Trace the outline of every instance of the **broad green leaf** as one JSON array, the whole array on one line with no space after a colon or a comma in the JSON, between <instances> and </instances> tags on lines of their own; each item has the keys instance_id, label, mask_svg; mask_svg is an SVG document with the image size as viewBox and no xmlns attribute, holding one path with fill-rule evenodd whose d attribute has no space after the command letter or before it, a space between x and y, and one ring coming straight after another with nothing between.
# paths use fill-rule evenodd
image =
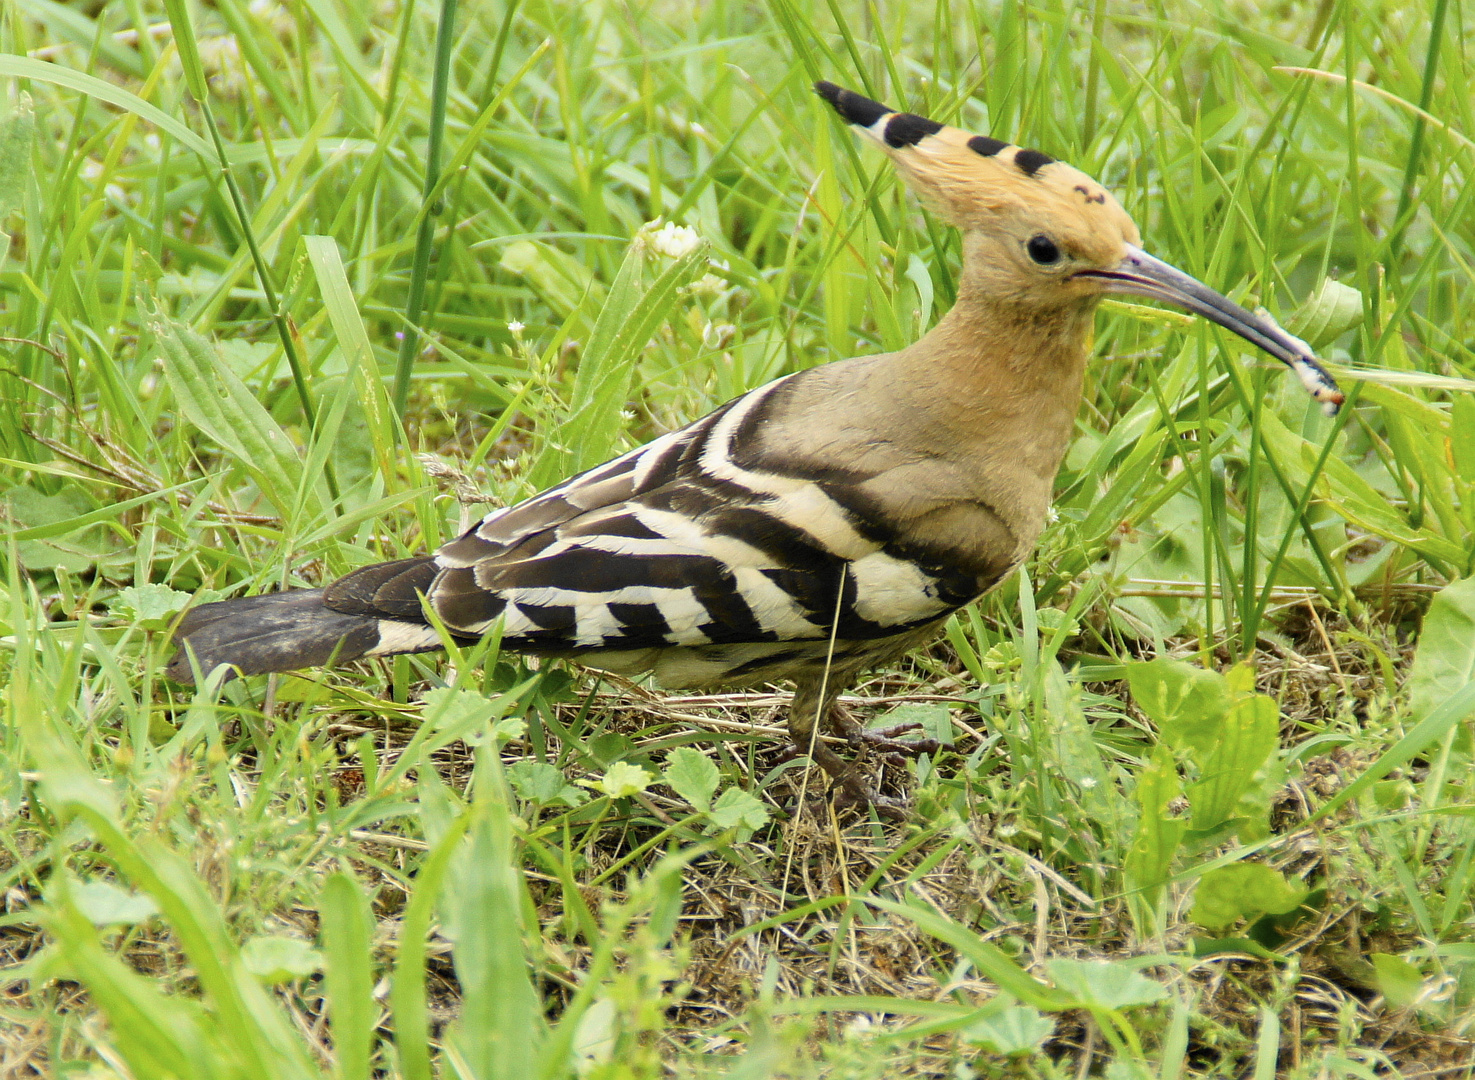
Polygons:
<instances>
[{"instance_id":1,"label":"broad green leaf","mask_svg":"<svg viewBox=\"0 0 1475 1080\"><path fill-rule=\"evenodd\" d=\"M1279 713L1274 700L1264 695L1255 694L1235 702L1221 721L1213 739L1196 752L1201 778L1189 787L1187 792L1192 810L1192 827L1196 832L1214 829L1230 817L1239 816L1241 798L1251 787L1252 779L1274 751L1278 743Z\"/></svg>"},{"instance_id":2,"label":"broad green leaf","mask_svg":"<svg viewBox=\"0 0 1475 1080\"><path fill-rule=\"evenodd\" d=\"M764 804L750 792L735 786L723 791L712 808L709 817L713 824L720 828L738 827L750 831L760 828L768 822L770 815Z\"/></svg>"},{"instance_id":3,"label":"broad green leaf","mask_svg":"<svg viewBox=\"0 0 1475 1080\"><path fill-rule=\"evenodd\" d=\"M667 756L667 764L661 775L662 782L668 785L699 811L708 811L711 807L711 801L719 783L719 775L717 767L707 756L690 747L677 747Z\"/></svg>"},{"instance_id":4,"label":"broad green leaf","mask_svg":"<svg viewBox=\"0 0 1475 1080\"><path fill-rule=\"evenodd\" d=\"M1127 852L1123 869L1128 888L1137 892L1149 908L1156 908L1187 823L1169 814L1169 804L1181 794L1181 783L1172 752L1160 743L1155 748L1146 768L1139 774L1136 795L1140 811L1137 831Z\"/></svg>"},{"instance_id":5,"label":"broad green leaf","mask_svg":"<svg viewBox=\"0 0 1475 1080\"><path fill-rule=\"evenodd\" d=\"M1359 324L1363 318L1362 294L1358 290L1327 277L1316 292L1299 308L1288 322L1287 329L1301 338L1314 349L1322 349L1348 330Z\"/></svg>"},{"instance_id":6,"label":"broad green leaf","mask_svg":"<svg viewBox=\"0 0 1475 1080\"><path fill-rule=\"evenodd\" d=\"M439 687L426 694L424 699L425 709L423 723L440 731L462 731L469 730L495 719L500 713L497 702L473 691L455 687Z\"/></svg>"},{"instance_id":7,"label":"broad green leaf","mask_svg":"<svg viewBox=\"0 0 1475 1080\"><path fill-rule=\"evenodd\" d=\"M1417 1002L1424 988L1425 980L1419 968L1403 958L1389 954L1373 953L1369 957L1375 973L1374 979L1378 990L1382 993L1389 1006L1395 1009L1407 1008Z\"/></svg>"},{"instance_id":8,"label":"broad green leaf","mask_svg":"<svg viewBox=\"0 0 1475 1080\"><path fill-rule=\"evenodd\" d=\"M44 494L29 485L17 485L5 492L0 508L13 523L22 527L9 533L17 540L17 551L23 566L35 571L62 571L75 574L84 573L106 557L113 546L100 524L117 518L116 506L97 507L90 497L75 485L68 483L53 495Z\"/></svg>"},{"instance_id":9,"label":"broad green leaf","mask_svg":"<svg viewBox=\"0 0 1475 1080\"><path fill-rule=\"evenodd\" d=\"M1111 476L1110 487L1091 500L1087 515L1081 527L1081 535L1094 543L1117 530L1124 520L1138 521L1146 512L1140 505L1134 505L1144 484L1157 475L1162 457L1162 448L1167 436L1162 430L1145 434L1117 469L1109 471L1108 463L1117 444L1110 434L1088 468L1093 473ZM1082 565L1087 556L1081 555Z\"/></svg>"},{"instance_id":10,"label":"broad green leaf","mask_svg":"<svg viewBox=\"0 0 1475 1080\"><path fill-rule=\"evenodd\" d=\"M158 912L158 906L146 895L129 892L107 881L93 880L72 883L69 888L71 901L95 926L131 925L149 918Z\"/></svg>"},{"instance_id":11,"label":"broad green leaf","mask_svg":"<svg viewBox=\"0 0 1475 1080\"><path fill-rule=\"evenodd\" d=\"M906 273L907 278L916 288L920 328L925 329L931 325L934 290L931 275L926 264L916 253L909 255Z\"/></svg>"},{"instance_id":12,"label":"broad green leaf","mask_svg":"<svg viewBox=\"0 0 1475 1080\"><path fill-rule=\"evenodd\" d=\"M1129 683L1135 702L1159 727L1165 741L1177 748L1194 748L1212 744L1230 706L1229 683L1218 673L1180 660L1163 657L1148 662L1126 664Z\"/></svg>"},{"instance_id":13,"label":"broad green leaf","mask_svg":"<svg viewBox=\"0 0 1475 1080\"><path fill-rule=\"evenodd\" d=\"M144 629L161 630L167 629L175 615L182 611L192 600L191 594L180 592L162 584L155 583L138 586L130 586L121 590L109 606L114 614L127 619Z\"/></svg>"},{"instance_id":14,"label":"broad green leaf","mask_svg":"<svg viewBox=\"0 0 1475 1080\"><path fill-rule=\"evenodd\" d=\"M1475 681L1475 576L1452 582L1434 596L1426 615L1407 682L1411 715L1416 719L1423 719L1454 693Z\"/></svg>"},{"instance_id":15,"label":"broad green leaf","mask_svg":"<svg viewBox=\"0 0 1475 1080\"><path fill-rule=\"evenodd\" d=\"M1168 994L1166 988L1122 962L1096 960L1086 961L1063 958L1049 960L1046 966L1052 981L1058 990L1071 995L1080 1008L1109 1010L1151 1004L1161 1000Z\"/></svg>"},{"instance_id":16,"label":"broad green leaf","mask_svg":"<svg viewBox=\"0 0 1475 1080\"><path fill-rule=\"evenodd\" d=\"M9 519L28 531L51 525L63 525L81 518L97 509L96 502L80 488L68 483L54 494L48 495L28 485L17 485L10 488L4 494L5 511Z\"/></svg>"},{"instance_id":17,"label":"broad green leaf","mask_svg":"<svg viewBox=\"0 0 1475 1080\"><path fill-rule=\"evenodd\" d=\"M516 699L517 691L491 698L474 691L456 687L439 687L425 695L425 707L422 730L435 736L429 745L438 748L456 740L483 737L489 724L491 736L499 741L520 737L527 723L519 717L504 717Z\"/></svg>"},{"instance_id":18,"label":"broad green leaf","mask_svg":"<svg viewBox=\"0 0 1475 1080\"><path fill-rule=\"evenodd\" d=\"M1403 513L1335 453L1326 459L1317 481L1315 494L1351 523L1362 529L1450 565L1464 565L1465 554L1463 545L1427 527L1414 527ZM1262 415L1262 433L1267 444L1274 451L1295 487L1304 487L1321 453L1321 447L1288 430L1271 409Z\"/></svg>"},{"instance_id":19,"label":"broad green leaf","mask_svg":"<svg viewBox=\"0 0 1475 1080\"><path fill-rule=\"evenodd\" d=\"M588 799L587 792L567 782L562 771L550 763L524 759L509 766L507 772L509 781L520 798L545 806L559 801L570 807L579 806Z\"/></svg>"},{"instance_id":20,"label":"broad green leaf","mask_svg":"<svg viewBox=\"0 0 1475 1080\"><path fill-rule=\"evenodd\" d=\"M277 985L313 974L322 968L322 956L306 941L297 938L274 935L258 935L247 940L241 947L241 961L247 971L269 985Z\"/></svg>"},{"instance_id":21,"label":"broad green leaf","mask_svg":"<svg viewBox=\"0 0 1475 1080\"><path fill-rule=\"evenodd\" d=\"M1329 891L1325 886L1310 889L1299 906L1290 912L1267 913L1251 924L1246 932L1250 938L1268 949L1278 949L1296 932L1297 928L1313 919L1326 908Z\"/></svg>"},{"instance_id":22,"label":"broad green leaf","mask_svg":"<svg viewBox=\"0 0 1475 1080\"><path fill-rule=\"evenodd\" d=\"M875 719L868 727L873 728L889 728L905 724L915 724L920 726L915 737L933 739L945 746L953 746L954 734L951 716L947 704L939 702L915 702L900 704ZM913 737L904 734L903 738Z\"/></svg>"},{"instance_id":23,"label":"broad green leaf","mask_svg":"<svg viewBox=\"0 0 1475 1080\"><path fill-rule=\"evenodd\" d=\"M1036 1009L1027 1005L1011 1004L990 1014L960 1030L959 1035L965 1041L982 1047L991 1053L1007 1056L1017 1056L1035 1052L1054 1031L1056 1023Z\"/></svg>"},{"instance_id":24,"label":"broad green leaf","mask_svg":"<svg viewBox=\"0 0 1475 1080\"><path fill-rule=\"evenodd\" d=\"M608 997L602 997L591 1005L578 1019L570 1049L576 1060L575 1073L579 1076L588 1075L595 1067L607 1064L615 1051L619 1032L618 1013L615 1002Z\"/></svg>"},{"instance_id":25,"label":"broad green leaf","mask_svg":"<svg viewBox=\"0 0 1475 1080\"><path fill-rule=\"evenodd\" d=\"M651 774L639 766L624 762L615 762L606 772L602 778L592 782L593 786L611 798L620 798L627 797L644 792L654 779Z\"/></svg>"},{"instance_id":26,"label":"broad green leaf","mask_svg":"<svg viewBox=\"0 0 1475 1080\"><path fill-rule=\"evenodd\" d=\"M1232 697L1236 699L1255 692L1255 666L1248 661L1242 661L1233 665L1224 675Z\"/></svg>"},{"instance_id":27,"label":"broad green leaf","mask_svg":"<svg viewBox=\"0 0 1475 1080\"><path fill-rule=\"evenodd\" d=\"M1241 918L1253 922L1265 914L1284 914L1294 911L1306 898L1308 891L1305 887L1289 882L1282 874L1263 864L1240 862L1216 868L1205 873L1197 883L1191 917L1197 923L1211 930L1224 930Z\"/></svg>"}]
</instances>

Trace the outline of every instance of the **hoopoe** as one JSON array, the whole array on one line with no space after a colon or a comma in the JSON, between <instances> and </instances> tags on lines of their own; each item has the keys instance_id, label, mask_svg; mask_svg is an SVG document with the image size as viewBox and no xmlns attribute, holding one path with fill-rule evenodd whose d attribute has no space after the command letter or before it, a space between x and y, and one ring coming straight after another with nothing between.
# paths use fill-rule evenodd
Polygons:
<instances>
[{"instance_id":1,"label":"hoopoe","mask_svg":"<svg viewBox=\"0 0 1475 1080\"><path fill-rule=\"evenodd\" d=\"M703 418L483 520L435 553L361 568L322 589L288 591L202 605L183 616L168 673L182 682L224 663L247 675L439 648L441 640L424 615L428 607L456 640L474 641L501 623L505 650L568 658L617 674L651 673L667 688L724 687L793 680L788 734L835 781L842 802L883 804L857 770L816 737L820 724L857 744L862 733L835 700L862 672L932 637L949 615L996 586L1030 554L1042 529L1078 407L1094 310L1103 295L1130 294L1165 301L1213 320L1287 364L1329 411L1343 400L1335 384L1299 341L1141 249L1138 229L1113 196L1089 176L1044 154L901 112L824 81L814 89L840 116L886 153L919 197L963 233L963 264L956 306L922 339L899 352L846 359L787 375L729 402Z\"/></svg>"}]
</instances>

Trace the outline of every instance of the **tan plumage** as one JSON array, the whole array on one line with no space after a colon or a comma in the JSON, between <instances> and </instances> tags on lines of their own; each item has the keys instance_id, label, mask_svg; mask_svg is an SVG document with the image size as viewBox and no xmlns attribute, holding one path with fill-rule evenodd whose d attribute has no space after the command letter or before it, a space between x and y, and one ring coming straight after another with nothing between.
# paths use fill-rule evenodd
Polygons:
<instances>
[{"instance_id":1,"label":"tan plumage","mask_svg":"<svg viewBox=\"0 0 1475 1080\"><path fill-rule=\"evenodd\" d=\"M428 604L452 634L472 640L501 622L504 649L567 657L622 674L652 671L665 686L725 686L792 678L797 688L789 719L790 736L835 780L849 802L877 801L856 770L815 738L817 717L855 741L862 736L833 701L861 672L930 637L951 613L996 585L1031 552L1045 523L1054 480L1074 427L1095 306L1108 292L1150 296L1202 313L1284 360L1329 408L1341 400L1334 384L1295 340L1141 250L1137 228L1115 199L1090 177L1045 155L892 110L829 83L815 90L885 151L919 196L963 232L963 265L957 303L929 334L900 352L837 361L762 386L682 429L486 519L433 555L363 568L326 588L204 605L185 616L170 673L183 680L223 662L249 673L438 647L421 609Z\"/></svg>"}]
</instances>

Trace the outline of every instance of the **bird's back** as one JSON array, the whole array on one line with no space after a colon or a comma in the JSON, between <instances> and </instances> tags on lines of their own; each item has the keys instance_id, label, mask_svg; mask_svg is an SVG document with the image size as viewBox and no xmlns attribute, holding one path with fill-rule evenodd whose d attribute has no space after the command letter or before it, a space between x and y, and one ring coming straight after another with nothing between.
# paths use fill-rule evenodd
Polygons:
<instances>
[{"instance_id":1,"label":"bird's back","mask_svg":"<svg viewBox=\"0 0 1475 1080\"><path fill-rule=\"evenodd\" d=\"M742 679L742 669L767 670L807 642L876 642L930 625L992 586L1013 560L966 560L916 544L906 522L885 505L892 489L917 519L967 498L961 476L957 496L944 490L948 467L872 426L836 427L829 415L845 403L826 400L839 364L803 372L752 391L690 425L506 510L496 511L428 559L368 567L328 587L323 602L342 614L416 618L421 593L452 634L479 637L501 619L503 646L514 651L578 656L591 664L625 671L665 669L669 680L685 685ZM887 475L926 465L934 479L931 493L915 484L886 484ZM840 371L839 384L853 387L865 373ZM848 363L884 369L886 357L868 357Z\"/></svg>"}]
</instances>

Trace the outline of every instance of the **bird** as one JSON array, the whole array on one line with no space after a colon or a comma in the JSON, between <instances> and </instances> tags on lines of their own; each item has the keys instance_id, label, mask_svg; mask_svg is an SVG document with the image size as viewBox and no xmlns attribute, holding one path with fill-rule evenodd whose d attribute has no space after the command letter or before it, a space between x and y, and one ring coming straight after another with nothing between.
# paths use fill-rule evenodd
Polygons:
<instances>
[{"instance_id":1,"label":"bird","mask_svg":"<svg viewBox=\"0 0 1475 1080\"><path fill-rule=\"evenodd\" d=\"M1113 195L1089 175L1040 151L948 126L822 81L813 88L843 121L885 154L920 201L962 233L962 264L955 304L926 335L899 351L837 360L797 371L749 391L695 421L509 507L497 509L432 553L362 567L325 586L205 603L183 613L166 674L186 683L222 664L243 676L439 649L442 641L427 612L458 642L473 642L500 627L502 650L567 659L622 676L649 673L666 689L739 687L793 681L786 729L794 747L828 774L835 804L895 811L861 772L862 753L848 761L817 737L823 729L859 748L864 734L836 698L866 672L935 636L950 615L1002 583L1030 555L1047 521L1053 484L1073 431L1098 301L1116 293L1152 298L1204 316L1285 363L1329 413L1343 401L1336 384L1303 343L1142 249L1138 228Z\"/></svg>"}]
</instances>

